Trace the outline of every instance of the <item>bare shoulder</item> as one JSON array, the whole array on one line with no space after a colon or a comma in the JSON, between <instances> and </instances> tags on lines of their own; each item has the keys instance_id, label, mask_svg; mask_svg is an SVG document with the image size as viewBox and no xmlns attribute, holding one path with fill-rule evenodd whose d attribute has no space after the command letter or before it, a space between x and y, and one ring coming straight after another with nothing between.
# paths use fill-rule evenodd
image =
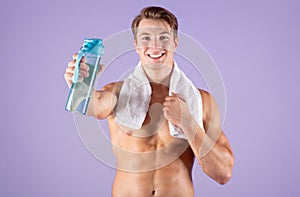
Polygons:
<instances>
[{"instance_id":1,"label":"bare shoulder","mask_svg":"<svg viewBox=\"0 0 300 197\"><path fill-rule=\"evenodd\" d=\"M106 85L99 90L93 92L93 96L91 97L94 98L90 100L90 106L94 106L93 107L89 107L89 112L88 114L97 118L98 119L102 119L106 118L110 115L111 115L114 108L117 102L118 96L123 82L121 81L117 81L119 82L113 82Z\"/></svg>"},{"instance_id":2,"label":"bare shoulder","mask_svg":"<svg viewBox=\"0 0 300 197\"><path fill-rule=\"evenodd\" d=\"M114 93L115 95L119 95L119 93L121 89L123 82L124 81L118 81L116 82L112 82L108 84L105 85L105 87L104 85L100 91L106 91Z\"/></svg>"},{"instance_id":3,"label":"bare shoulder","mask_svg":"<svg viewBox=\"0 0 300 197\"><path fill-rule=\"evenodd\" d=\"M202 102L206 102L204 103L209 102L210 102L211 98L211 94L208 92L202 89L198 89L200 93L202 98Z\"/></svg>"}]
</instances>

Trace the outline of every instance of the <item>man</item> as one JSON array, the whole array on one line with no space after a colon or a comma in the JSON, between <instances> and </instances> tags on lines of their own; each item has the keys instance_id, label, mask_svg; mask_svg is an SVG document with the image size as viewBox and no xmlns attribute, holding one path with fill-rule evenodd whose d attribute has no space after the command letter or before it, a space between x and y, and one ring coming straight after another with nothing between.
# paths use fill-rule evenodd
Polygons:
<instances>
[{"instance_id":1,"label":"man","mask_svg":"<svg viewBox=\"0 0 300 197\"><path fill-rule=\"evenodd\" d=\"M175 63L173 59L174 51L178 44L177 32L178 26L176 17L166 9L158 7L148 7L143 9L139 15L132 21L132 29L134 36L134 45L140 59L140 65L149 82L151 89L149 107L140 129L133 129L129 126L120 124L116 119L118 112L118 104L123 101L120 95L125 82L110 83L98 91L94 91L89 106L88 115L101 119L107 118L110 130L110 135L114 153L117 160L117 169L112 191L112 196L158 196L185 197L194 196L194 191L191 173L195 158L205 173L220 184L225 184L231 177L233 165L233 155L229 143L220 127L220 115L216 103L210 94L203 90L197 90L201 98L202 105L200 113L202 115L200 122L193 116L189 107L190 98L186 98L178 92L169 93L170 79L175 68ZM75 54L66 71L65 78L69 87L71 86L77 54ZM174 138L170 133L170 124L180 129L186 139ZM88 77L88 68L83 57L80 67L80 77ZM137 109L141 103L137 103Z\"/></svg>"}]
</instances>

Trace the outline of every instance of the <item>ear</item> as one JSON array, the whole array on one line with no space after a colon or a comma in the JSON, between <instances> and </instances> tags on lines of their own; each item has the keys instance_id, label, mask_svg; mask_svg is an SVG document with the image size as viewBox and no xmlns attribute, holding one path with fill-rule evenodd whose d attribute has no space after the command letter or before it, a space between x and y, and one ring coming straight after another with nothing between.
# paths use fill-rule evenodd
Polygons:
<instances>
[{"instance_id":1,"label":"ear","mask_svg":"<svg viewBox=\"0 0 300 197\"><path fill-rule=\"evenodd\" d=\"M174 50L176 50L178 45L178 37L177 35L174 39Z\"/></svg>"},{"instance_id":2,"label":"ear","mask_svg":"<svg viewBox=\"0 0 300 197\"><path fill-rule=\"evenodd\" d=\"M133 42L134 46L136 52L138 53L137 42L138 41L134 38Z\"/></svg>"}]
</instances>

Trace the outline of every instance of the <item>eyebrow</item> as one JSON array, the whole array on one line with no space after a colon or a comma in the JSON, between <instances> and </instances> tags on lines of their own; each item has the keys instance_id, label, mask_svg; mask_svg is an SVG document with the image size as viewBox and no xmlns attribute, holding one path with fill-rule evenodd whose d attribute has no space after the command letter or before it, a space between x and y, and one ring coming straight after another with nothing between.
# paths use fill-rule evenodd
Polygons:
<instances>
[{"instance_id":1,"label":"eyebrow","mask_svg":"<svg viewBox=\"0 0 300 197\"><path fill-rule=\"evenodd\" d=\"M144 32L140 34L138 34L139 37L145 35L152 35L149 33Z\"/></svg>"},{"instance_id":2,"label":"eyebrow","mask_svg":"<svg viewBox=\"0 0 300 197\"><path fill-rule=\"evenodd\" d=\"M170 32L166 31L162 32L161 31L160 35L163 34L170 34Z\"/></svg>"},{"instance_id":3,"label":"eyebrow","mask_svg":"<svg viewBox=\"0 0 300 197\"><path fill-rule=\"evenodd\" d=\"M146 35L151 35L151 33L144 32L140 34L138 34L138 37ZM159 33L159 35L166 34L170 35L170 32L166 31L162 31L164 32Z\"/></svg>"}]
</instances>

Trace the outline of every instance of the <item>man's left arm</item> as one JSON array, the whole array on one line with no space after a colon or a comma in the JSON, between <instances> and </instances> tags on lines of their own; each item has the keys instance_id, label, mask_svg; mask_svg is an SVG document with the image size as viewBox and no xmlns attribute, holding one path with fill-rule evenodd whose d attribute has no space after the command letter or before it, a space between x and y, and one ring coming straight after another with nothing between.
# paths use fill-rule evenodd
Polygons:
<instances>
[{"instance_id":1,"label":"man's left arm","mask_svg":"<svg viewBox=\"0 0 300 197\"><path fill-rule=\"evenodd\" d=\"M181 128L187 138L197 160L205 173L220 184L225 184L231 177L234 160L232 151L228 140L221 129L220 122L220 113L216 103L209 93L201 90L200 92L202 97L203 109L203 121L205 133L203 130L198 124L196 120L191 115L187 104L184 100L180 98L180 95L174 94L171 96L166 97L166 101L163 108L165 117L168 120L173 124Z\"/></svg>"}]
</instances>

